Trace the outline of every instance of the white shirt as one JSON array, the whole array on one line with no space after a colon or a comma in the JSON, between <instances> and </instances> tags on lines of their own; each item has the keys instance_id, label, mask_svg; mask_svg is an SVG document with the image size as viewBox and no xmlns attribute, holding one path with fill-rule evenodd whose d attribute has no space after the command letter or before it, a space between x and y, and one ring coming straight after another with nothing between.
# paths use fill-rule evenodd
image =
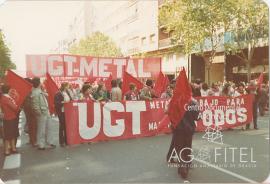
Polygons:
<instances>
[{"instance_id":1,"label":"white shirt","mask_svg":"<svg viewBox=\"0 0 270 184\"><path fill-rule=\"evenodd\" d=\"M200 91L201 93L202 98L203 97L208 96L209 90L205 90L201 89Z\"/></svg>"},{"instance_id":2,"label":"white shirt","mask_svg":"<svg viewBox=\"0 0 270 184\"><path fill-rule=\"evenodd\" d=\"M66 91L63 91L61 92L63 97L64 97L64 103L71 101L70 97L69 96ZM61 109L62 112L64 112L64 105Z\"/></svg>"}]
</instances>

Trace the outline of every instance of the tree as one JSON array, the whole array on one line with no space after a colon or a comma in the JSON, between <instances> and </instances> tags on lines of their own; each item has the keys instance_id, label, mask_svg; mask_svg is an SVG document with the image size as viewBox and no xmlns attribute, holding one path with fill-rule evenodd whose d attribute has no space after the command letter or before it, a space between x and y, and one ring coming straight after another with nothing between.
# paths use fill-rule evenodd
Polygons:
<instances>
[{"instance_id":1,"label":"tree","mask_svg":"<svg viewBox=\"0 0 270 184\"><path fill-rule=\"evenodd\" d=\"M4 36L1 30L0 31L0 78L3 78L5 75L6 70L11 69L16 69L16 65L13 63L12 62L10 58L10 51L8 47L6 45L4 41Z\"/></svg>"},{"instance_id":2,"label":"tree","mask_svg":"<svg viewBox=\"0 0 270 184\"><path fill-rule=\"evenodd\" d=\"M253 57L256 46L257 47L264 42L268 44L269 34L268 36L269 29L268 31L269 26L268 24L269 20L268 13L268 9L267 5L263 2L259 0L238 0L238 3L242 5L237 7L234 11L235 17L236 17L232 25L230 26L229 31L232 33L230 41L226 42L225 45L227 53L233 54L237 56L241 61L243 61L246 66L247 70L247 79L249 83L251 76L251 66L253 63ZM247 47L247 52L244 51Z\"/></svg>"},{"instance_id":3,"label":"tree","mask_svg":"<svg viewBox=\"0 0 270 184\"><path fill-rule=\"evenodd\" d=\"M207 75L207 80L210 84L210 71L213 60L216 54L222 45L225 31L223 31L227 29L234 17L230 13L235 6L235 2L232 0L181 0L173 1L167 0L165 4L161 8L159 14L159 21L161 25L165 26L167 32L172 32L172 42L183 45L183 49L186 54L190 54L195 53L201 56L204 60L206 65Z\"/></svg>"},{"instance_id":4,"label":"tree","mask_svg":"<svg viewBox=\"0 0 270 184\"><path fill-rule=\"evenodd\" d=\"M210 71L213 60L217 52L223 49L225 52L240 53L240 57L246 62L249 67L249 76L250 74L250 64L255 48L258 44L257 39L260 34L268 32L268 13L267 6L259 0L225 0L179 0L175 1L167 0L165 4L161 7L159 15L159 21L161 25L165 26L167 32L172 32L172 40L178 44L183 44L184 52L187 54L195 53L203 58L206 64L207 75L208 83L210 83ZM232 32L233 38L235 40L224 44L224 37L229 31ZM249 47L250 47L248 55L244 56L243 49ZM239 38L245 34L246 39L244 41Z\"/></svg>"},{"instance_id":5,"label":"tree","mask_svg":"<svg viewBox=\"0 0 270 184\"><path fill-rule=\"evenodd\" d=\"M122 55L121 51L113 41L107 36L100 32L96 32L92 34L92 35L80 40L81 41L77 44L72 45L69 49L70 54L87 55L98 57L117 57L122 56Z\"/></svg>"}]
</instances>

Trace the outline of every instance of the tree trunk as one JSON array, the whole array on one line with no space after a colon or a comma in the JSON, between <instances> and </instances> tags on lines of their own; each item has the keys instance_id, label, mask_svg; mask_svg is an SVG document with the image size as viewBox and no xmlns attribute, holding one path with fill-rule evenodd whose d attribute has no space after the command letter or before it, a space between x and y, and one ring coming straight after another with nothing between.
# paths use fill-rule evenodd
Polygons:
<instances>
[{"instance_id":1,"label":"tree trunk","mask_svg":"<svg viewBox=\"0 0 270 184\"><path fill-rule=\"evenodd\" d=\"M207 81L209 87L211 85L210 76L210 68L212 67L208 66L207 71L207 75L208 79L207 77L208 83Z\"/></svg>"},{"instance_id":2,"label":"tree trunk","mask_svg":"<svg viewBox=\"0 0 270 184\"><path fill-rule=\"evenodd\" d=\"M207 84L210 85L211 83L210 70L211 72L211 64L209 60L209 59L204 58L205 62L206 72L207 80Z\"/></svg>"},{"instance_id":3,"label":"tree trunk","mask_svg":"<svg viewBox=\"0 0 270 184\"><path fill-rule=\"evenodd\" d=\"M251 78L251 60L248 60L246 65L247 69L247 78L248 84L250 82Z\"/></svg>"},{"instance_id":4,"label":"tree trunk","mask_svg":"<svg viewBox=\"0 0 270 184\"><path fill-rule=\"evenodd\" d=\"M251 78L251 63L254 50L251 48L251 44L249 42L248 47L248 57L246 67L247 65L247 78L248 84L250 82Z\"/></svg>"}]
</instances>

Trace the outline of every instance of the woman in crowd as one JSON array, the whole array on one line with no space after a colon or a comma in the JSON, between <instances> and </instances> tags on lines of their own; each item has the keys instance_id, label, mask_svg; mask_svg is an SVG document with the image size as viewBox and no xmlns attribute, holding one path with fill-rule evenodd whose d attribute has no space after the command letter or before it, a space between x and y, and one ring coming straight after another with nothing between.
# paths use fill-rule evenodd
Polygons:
<instances>
[{"instance_id":1,"label":"woman in crowd","mask_svg":"<svg viewBox=\"0 0 270 184\"><path fill-rule=\"evenodd\" d=\"M241 84L240 82L236 90L235 91L233 96L237 97L238 96L245 95L246 93L245 88L245 84L241 82Z\"/></svg>"},{"instance_id":2,"label":"woman in crowd","mask_svg":"<svg viewBox=\"0 0 270 184\"><path fill-rule=\"evenodd\" d=\"M136 89L136 85L134 83L130 83L129 85L129 89L130 89L124 96L124 100L139 100L139 96L137 91Z\"/></svg>"},{"instance_id":3,"label":"woman in crowd","mask_svg":"<svg viewBox=\"0 0 270 184\"><path fill-rule=\"evenodd\" d=\"M231 91L232 93L231 88L231 84L230 83L226 83L223 87L221 94L221 96L232 97L232 94Z\"/></svg>"},{"instance_id":4,"label":"woman in crowd","mask_svg":"<svg viewBox=\"0 0 270 184\"><path fill-rule=\"evenodd\" d=\"M85 100L95 100L92 94L93 94L93 90L91 85L89 84L85 84L82 86L80 98L78 99Z\"/></svg>"},{"instance_id":5,"label":"woman in crowd","mask_svg":"<svg viewBox=\"0 0 270 184\"><path fill-rule=\"evenodd\" d=\"M219 87L217 83L212 83L211 89L209 90L208 95L209 96L220 96L220 91Z\"/></svg>"},{"instance_id":6,"label":"woman in crowd","mask_svg":"<svg viewBox=\"0 0 270 184\"><path fill-rule=\"evenodd\" d=\"M146 84L146 86L141 90L140 97L141 100L153 100L151 99L158 97L155 94L154 90L153 89L153 81L149 79L147 79Z\"/></svg>"},{"instance_id":7,"label":"woman in crowd","mask_svg":"<svg viewBox=\"0 0 270 184\"><path fill-rule=\"evenodd\" d=\"M10 87L7 85L3 85L1 89L2 89L2 95L0 101L1 108L4 115L3 120L3 129L4 137L3 135L5 146L5 156L7 156L11 154L12 153L18 153L16 147L16 140L19 135L18 124L18 107L15 103L15 102L9 95Z\"/></svg>"},{"instance_id":8,"label":"woman in crowd","mask_svg":"<svg viewBox=\"0 0 270 184\"><path fill-rule=\"evenodd\" d=\"M231 88L231 84L229 83L225 83L221 92L221 95L219 96L232 97L233 95ZM232 128L228 128L228 130L234 130Z\"/></svg>"},{"instance_id":9,"label":"woman in crowd","mask_svg":"<svg viewBox=\"0 0 270 184\"><path fill-rule=\"evenodd\" d=\"M169 85L167 85L166 91L161 94L161 98L164 99L168 99L172 97L173 93L173 87L175 87L171 84Z\"/></svg>"},{"instance_id":10,"label":"woman in crowd","mask_svg":"<svg viewBox=\"0 0 270 184\"><path fill-rule=\"evenodd\" d=\"M95 93L94 94L94 99L98 101L105 101L105 102L109 101L108 93L106 89L106 87L104 83L100 83L99 85L98 83L98 87Z\"/></svg>"},{"instance_id":11,"label":"woman in crowd","mask_svg":"<svg viewBox=\"0 0 270 184\"><path fill-rule=\"evenodd\" d=\"M75 88L74 89L74 85L70 84L68 84L68 87L67 92L70 96L72 101L73 100L77 100L78 99Z\"/></svg>"},{"instance_id":12,"label":"woman in crowd","mask_svg":"<svg viewBox=\"0 0 270 184\"><path fill-rule=\"evenodd\" d=\"M116 80L112 80L111 83L112 88L111 91L111 101L118 101L122 100L122 91L119 87Z\"/></svg>"},{"instance_id":13,"label":"woman in crowd","mask_svg":"<svg viewBox=\"0 0 270 184\"><path fill-rule=\"evenodd\" d=\"M209 87L208 87L207 83L203 83L201 88L200 91L202 97L208 96L209 91Z\"/></svg>"}]
</instances>

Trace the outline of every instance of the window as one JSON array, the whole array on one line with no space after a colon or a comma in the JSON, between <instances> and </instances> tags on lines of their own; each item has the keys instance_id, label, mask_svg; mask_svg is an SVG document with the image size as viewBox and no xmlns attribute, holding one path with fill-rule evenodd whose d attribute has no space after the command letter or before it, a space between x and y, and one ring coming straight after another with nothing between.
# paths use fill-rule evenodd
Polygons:
<instances>
[{"instance_id":1,"label":"window","mask_svg":"<svg viewBox=\"0 0 270 184\"><path fill-rule=\"evenodd\" d=\"M139 45L139 37L137 36L135 37L134 37L128 40L129 45L129 49L132 48L138 47Z\"/></svg>"},{"instance_id":2,"label":"window","mask_svg":"<svg viewBox=\"0 0 270 184\"><path fill-rule=\"evenodd\" d=\"M141 40L141 45L146 45L146 37L142 37Z\"/></svg>"},{"instance_id":3,"label":"window","mask_svg":"<svg viewBox=\"0 0 270 184\"><path fill-rule=\"evenodd\" d=\"M155 41L155 34L151 34L150 37L150 43L154 43Z\"/></svg>"}]
</instances>

